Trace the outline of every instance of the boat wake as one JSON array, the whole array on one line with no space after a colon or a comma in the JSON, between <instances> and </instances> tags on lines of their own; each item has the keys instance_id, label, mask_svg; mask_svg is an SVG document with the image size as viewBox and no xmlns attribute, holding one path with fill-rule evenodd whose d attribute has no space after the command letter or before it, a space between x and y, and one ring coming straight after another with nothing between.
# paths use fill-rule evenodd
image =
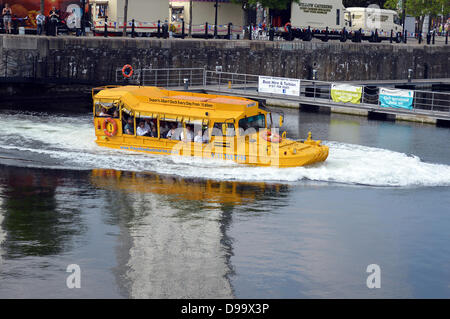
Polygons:
<instances>
[{"instance_id":1,"label":"boat wake","mask_svg":"<svg viewBox=\"0 0 450 319\"><path fill-rule=\"evenodd\" d=\"M153 155L101 148L95 144L91 116L77 117L47 116L28 114L3 114L0 123L0 164L20 166L86 170L100 168L133 171L145 171L191 178L200 178L222 180L281 182L314 181L377 186L450 186L450 166L422 162L418 157L378 148L334 142L325 142L330 148L330 153L326 162L306 167L287 168L255 167L240 165L230 161L220 161L209 159Z\"/></svg>"}]
</instances>

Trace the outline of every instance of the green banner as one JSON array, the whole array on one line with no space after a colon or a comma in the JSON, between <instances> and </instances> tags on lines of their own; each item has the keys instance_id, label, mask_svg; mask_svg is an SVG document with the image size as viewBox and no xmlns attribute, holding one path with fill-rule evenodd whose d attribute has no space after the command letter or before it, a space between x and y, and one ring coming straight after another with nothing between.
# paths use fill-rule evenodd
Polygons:
<instances>
[{"instance_id":1,"label":"green banner","mask_svg":"<svg viewBox=\"0 0 450 319\"><path fill-rule=\"evenodd\" d=\"M351 103L356 104L360 104L362 95L362 87L360 86L355 86L344 84L332 84L331 87L331 96L333 101L336 102Z\"/></svg>"}]
</instances>

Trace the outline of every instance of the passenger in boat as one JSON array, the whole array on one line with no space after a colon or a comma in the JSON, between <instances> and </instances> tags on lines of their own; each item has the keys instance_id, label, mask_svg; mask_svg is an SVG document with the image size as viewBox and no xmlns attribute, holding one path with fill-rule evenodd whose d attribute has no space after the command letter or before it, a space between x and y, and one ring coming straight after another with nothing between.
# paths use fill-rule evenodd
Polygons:
<instances>
[{"instance_id":1,"label":"passenger in boat","mask_svg":"<svg viewBox=\"0 0 450 319\"><path fill-rule=\"evenodd\" d=\"M113 114L113 118L119 118L119 111L117 110L115 110Z\"/></svg>"},{"instance_id":2,"label":"passenger in boat","mask_svg":"<svg viewBox=\"0 0 450 319\"><path fill-rule=\"evenodd\" d=\"M194 138L194 142L199 143L203 143L203 136L202 131L201 129L197 131L197 135Z\"/></svg>"},{"instance_id":3,"label":"passenger in boat","mask_svg":"<svg viewBox=\"0 0 450 319\"><path fill-rule=\"evenodd\" d=\"M101 112L99 114L100 117L104 117L109 116L105 107L102 107Z\"/></svg>"},{"instance_id":4,"label":"passenger in boat","mask_svg":"<svg viewBox=\"0 0 450 319\"><path fill-rule=\"evenodd\" d=\"M186 138L184 135L184 129L181 133L181 140L184 142L192 142L194 138L192 130L190 126L186 126Z\"/></svg>"},{"instance_id":5,"label":"passenger in boat","mask_svg":"<svg viewBox=\"0 0 450 319\"><path fill-rule=\"evenodd\" d=\"M143 121L142 120L139 124L138 128L137 126L137 130L136 132L138 136L143 136L147 135L148 132L149 134L149 127L147 128L145 124L147 124Z\"/></svg>"},{"instance_id":6,"label":"passenger in boat","mask_svg":"<svg viewBox=\"0 0 450 319\"><path fill-rule=\"evenodd\" d=\"M150 131L148 135L148 136L153 137L158 137L158 135L157 130L155 126L153 126Z\"/></svg>"},{"instance_id":7,"label":"passenger in boat","mask_svg":"<svg viewBox=\"0 0 450 319\"><path fill-rule=\"evenodd\" d=\"M131 117L129 117L127 121L127 123L124 128L124 130L125 134L134 135L134 127L133 118Z\"/></svg>"},{"instance_id":8,"label":"passenger in boat","mask_svg":"<svg viewBox=\"0 0 450 319\"><path fill-rule=\"evenodd\" d=\"M166 138L169 139L176 139L175 132L176 134L176 129L174 124L173 123L170 129L167 133Z\"/></svg>"},{"instance_id":9,"label":"passenger in boat","mask_svg":"<svg viewBox=\"0 0 450 319\"><path fill-rule=\"evenodd\" d=\"M160 131L161 137L166 137L167 134L170 129L167 122L163 121L161 121L160 124Z\"/></svg>"}]
</instances>

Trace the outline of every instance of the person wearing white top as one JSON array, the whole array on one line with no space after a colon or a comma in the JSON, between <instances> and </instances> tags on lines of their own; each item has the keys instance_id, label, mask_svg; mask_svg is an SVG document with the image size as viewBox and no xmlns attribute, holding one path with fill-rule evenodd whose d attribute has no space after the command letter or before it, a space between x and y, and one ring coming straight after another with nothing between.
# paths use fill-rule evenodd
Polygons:
<instances>
[{"instance_id":1,"label":"person wearing white top","mask_svg":"<svg viewBox=\"0 0 450 319\"><path fill-rule=\"evenodd\" d=\"M138 128L137 128L136 132L138 136L142 136L146 135L149 131L149 127L148 130L145 126L145 122L141 121L139 124Z\"/></svg>"},{"instance_id":2,"label":"person wearing white top","mask_svg":"<svg viewBox=\"0 0 450 319\"><path fill-rule=\"evenodd\" d=\"M186 139L184 136L184 130L182 131L180 136L182 141L185 142L192 142L194 137L191 128L188 126L186 126Z\"/></svg>"},{"instance_id":3,"label":"person wearing white top","mask_svg":"<svg viewBox=\"0 0 450 319\"><path fill-rule=\"evenodd\" d=\"M196 133L198 134L194 137L194 142L199 143L203 143L203 141L202 130L200 130Z\"/></svg>"}]
</instances>

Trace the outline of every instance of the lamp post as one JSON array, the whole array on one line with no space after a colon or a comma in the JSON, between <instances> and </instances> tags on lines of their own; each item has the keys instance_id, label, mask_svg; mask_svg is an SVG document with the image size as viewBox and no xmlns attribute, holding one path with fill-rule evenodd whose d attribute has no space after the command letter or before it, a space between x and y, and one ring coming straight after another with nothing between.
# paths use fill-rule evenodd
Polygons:
<instances>
[{"instance_id":1,"label":"lamp post","mask_svg":"<svg viewBox=\"0 0 450 319\"><path fill-rule=\"evenodd\" d=\"M214 38L217 38L217 32L218 16L218 0L216 0L215 3L215 19L214 34Z\"/></svg>"}]
</instances>

